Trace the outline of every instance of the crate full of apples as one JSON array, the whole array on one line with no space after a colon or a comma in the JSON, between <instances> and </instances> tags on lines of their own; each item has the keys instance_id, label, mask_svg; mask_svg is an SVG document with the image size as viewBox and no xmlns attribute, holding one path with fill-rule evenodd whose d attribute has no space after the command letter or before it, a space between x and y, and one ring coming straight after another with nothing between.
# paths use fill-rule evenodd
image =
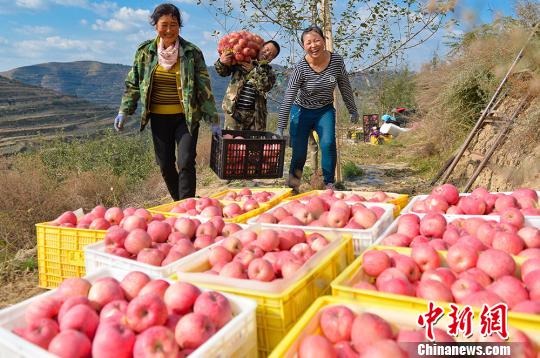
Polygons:
<instances>
[{"instance_id":1,"label":"crate full of apples","mask_svg":"<svg viewBox=\"0 0 540 358\"><path fill-rule=\"evenodd\" d=\"M69 358L86 357L147 357L152 356L175 357L200 357L219 356L256 357L255 303L251 300L200 288L190 284L159 279L154 280L143 273L135 271L125 274L107 268L85 278L73 278L63 281L58 289L42 294L0 311L0 354L7 357L47 357L56 356Z\"/></svg>"},{"instance_id":2,"label":"crate full of apples","mask_svg":"<svg viewBox=\"0 0 540 358\"><path fill-rule=\"evenodd\" d=\"M272 353L271 358L336 357L383 357L402 358L418 356L418 343L432 342L426 336L425 328L420 328L416 323L419 316L425 313L426 309L420 310L401 307L397 308L374 301L366 302L326 296L318 299ZM518 320L510 318L508 323L509 331L509 343L520 342L511 347L512 357L535 357L540 351L540 327L525 326ZM452 320L446 314L433 326L434 342L442 343L455 342L503 342L496 334L485 337L481 336L479 331L473 330L473 335L466 339L461 333L456 337L448 334L447 329ZM476 317L472 324L475 328L479 326L479 321Z\"/></svg>"},{"instance_id":3,"label":"crate full of apples","mask_svg":"<svg viewBox=\"0 0 540 358\"><path fill-rule=\"evenodd\" d=\"M342 200L334 200L331 204L318 197L314 197L305 202L298 199L285 202L255 217L248 220L248 224L260 223L264 226L279 228L304 228L322 233L327 232L335 232L352 235L355 254L359 255L363 250L373 244L376 240L393 221L394 204L355 202L349 202Z\"/></svg>"},{"instance_id":4,"label":"crate full of apples","mask_svg":"<svg viewBox=\"0 0 540 358\"><path fill-rule=\"evenodd\" d=\"M236 288L255 289L270 292L281 291L293 282L298 280L318 265L323 258L343 244L341 236L335 233L329 233L323 234L300 229L276 229L255 225L237 232L226 238L221 242L188 258L178 266L177 271L178 279L199 282L226 284Z\"/></svg>"},{"instance_id":5,"label":"crate full of apples","mask_svg":"<svg viewBox=\"0 0 540 358\"><path fill-rule=\"evenodd\" d=\"M190 282L222 292L228 292L254 299L258 304L257 311L258 342L259 356L267 356L312 302L319 296L330 293L330 282L351 263L354 257L352 244L350 236L333 233L322 234L296 229L273 229L253 226L236 233L226 239L220 244L203 250L190 256L178 268L177 276L181 281Z\"/></svg>"},{"instance_id":6,"label":"crate full of apples","mask_svg":"<svg viewBox=\"0 0 540 358\"><path fill-rule=\"evenodd\" d=\"M175 272L176 266L186 257L201 249L213 245L233 233L242 229L241 225L234 223L225 223L221 217L215 217L208 219L201 219L185 217L179 218L174 217L154 219L148 223L141 217L128 218L123 224L108 229L103 241L88 245L84 249L87 274L105 267L111 267L128 272L134 270L142 271L154 277L168 277Z\"/></svg>"},{"instance_id":7,"label":"crate full of apples","mask_svg":"<svg viewBox=\"0 0 540 358\"><path fill-rule=\"evenodd\" d=\"M459 193L458 189L452 184L444 184L434 188L429 195L420 195L413 198L401 213L424 213L437 212L449 215L500 215L505 211L510 209L514 211L519 210L524 216L540 216L540 207L539 196L540 192L529 188L520 188L510 192L490 193L487 189L480 187L473 190L470 194L466 193Z\"/></svg>"},{"instance_id":8,"label":"crate full of apples","mask_svg":"<svg viewBox=\"0 0 540 358\"><path fill-rule=\"evenodd\" d=\"M506 211L500 216L445 216L439 213L421 214L404 214L398 217L375 243L386 246L413 247L426 244L438 250L447 250L452 252L464 246L468 246L476 253L492 248L504 251L510 254L525 257L540 256L540 218L530 217L524 217L519 211L515 212Z\"/></svg>"},{"instance_id":9,"label":"crate full of apples","mask_svg":"<svg viewBox=\"0 0 540 358\"><path fill-rule=\"evenodd\" d=\"M479 311L484 303L490 306L500 303L507 304L510 317L515 313L522 314L521 319L540 325L540 258L536 257L524 259L516 257L498 249L488 249L478 253L469 246L462 246L456 251L437 251L428 245L424 244L411 248L400 248L376 246L368 250L332 283L334 296L374 299L398 305L421 308L426 307L428 301L446 302L445 307L450 303L473 306Z\"/></svg>"},{"instance_id":10,"label":"crate full of apples","mask_svg":"<svg viewBox=\"0 0 540 358\"><path fill-rule=\"evenodd\" d=\"M293 200L297 199L303 202L306 202L315 197L319 197L330 205L337 200L344 200L348 202L368 202L393 204L397 207L393 213L397 216L403 208L407 205L409 198L408 194L402 194L379 191L372 192L360 191L335 191L331 189L327 189L325 190L314 190L286 198L285 200Z\"/></svg>"},{"instance_id":11,"label":"crate full of apples","mask_svg":"<svg viewBox=\"0 0 540 358\"><path fill-rule=\"evenodd\" d=\"M147 209L152 213L162 215L166 217L177 217L208 218L221 217L226 222L243 223L249 218L258 214L267 208L261 202L256 199L252 199L241 202L219 200L215 198L203 197L199 198L190 198L175 202L154 207Z\"/></svg>"},{"instance_id":12,"label":"crate full of apples","mask_svg":"<svg viewBox=\"0 0 540 358\"><path fill-rule=\"evenodd\" d=\"M69 277L81 277L85 275L85 261L83 249L86 245L95 243L103 240L108 229L117 227L121 222L130 221L135 217L142 217L147 222L156 219L163 219L162 215L152 216L146 209L129 207L125 209L116 207L106 208L100 204L85 214L82 209L64 212L53 221L36 224L37 247L38 253L39 287L50 288L57 287L62 280Z\"/></svg>"}]
</instances>

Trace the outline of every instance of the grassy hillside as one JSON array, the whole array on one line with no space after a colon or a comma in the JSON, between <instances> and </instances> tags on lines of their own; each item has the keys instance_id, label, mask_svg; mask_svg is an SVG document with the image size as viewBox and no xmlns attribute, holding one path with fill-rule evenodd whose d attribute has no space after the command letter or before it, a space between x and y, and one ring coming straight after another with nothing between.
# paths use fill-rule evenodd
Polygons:
<instances>
[{"instance_id":1,"label":"grassy hillside","mask_svg":"<svg viewBox=\"0 0 540 358\"><path fill-rule=\"evenodd\" d=\"M109 127L117 111L110 108L96 105L78 97L70 96L40 87L29 85L0 76L0 154L7 154L26 150L38 143L55 138L60 134L66 137L78 137L97 134L101 130Z\"/></svg>"}]
</instances>

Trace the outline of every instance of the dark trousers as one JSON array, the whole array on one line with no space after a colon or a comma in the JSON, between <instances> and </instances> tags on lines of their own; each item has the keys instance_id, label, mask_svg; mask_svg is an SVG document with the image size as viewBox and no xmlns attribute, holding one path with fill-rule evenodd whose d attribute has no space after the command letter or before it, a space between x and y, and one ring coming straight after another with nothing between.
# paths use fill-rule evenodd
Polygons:
<instances>
[{"instance_id":1,"label":"dark trousers","mask_svg":"<svg viewBox=\"0 0 540 358\"><path fill-rule=\"evenodd\" d=\"M171 197L176 201L195 196L196 188L196 171L195 164L197 139L198 137L198 126L191 134L187 127L184 114L174 114L170 115L158 114L151 114L151 128L156 160Z\"/></svg>"}]
</instances>

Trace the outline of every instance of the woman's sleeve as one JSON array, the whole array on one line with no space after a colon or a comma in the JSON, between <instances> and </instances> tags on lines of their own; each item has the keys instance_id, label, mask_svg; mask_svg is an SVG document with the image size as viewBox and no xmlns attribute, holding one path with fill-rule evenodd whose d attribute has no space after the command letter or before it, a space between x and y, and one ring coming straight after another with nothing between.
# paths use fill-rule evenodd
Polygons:
<instances>
[{"instance_id":1,"label":"woman's sleeve","mask_svg":"<svg viewBox=\"0 0 540 358\"><path fill-rule=\"evenodd\" d=\"M211 87L210 79L203 54L199 51L195 51L194 54L195 80L196 93L200 110L202 115L202 118L213 124L218 124L219 120Z\"/></svg>"},{"instance_id":2,"label":"woman's sleeve","mask_svg":"<svg viewBox=\"0 0 540 358\"><path fill-rule=\"evenodd\" d=\"M357 114L358 112L354 99L354 97L348 75L347 71L346 71L344 62L341 59L341 65L340 74L338 78L338 84L342 97L347 108L350 114Z\"/></svg>"},{"instance_id":3,"label":"woman's sleeve","mask_svg":"<svg viewBox=\"0 0 540 358\"><path fill-rule=\"evenodd\" d=\"M281 107L280 108L278 119L278 129L285 129L289 121L289 116L290 110L300 88L302 81L302 74L300 70L300 66L295 66L290 78L288 84Z\"/></svg>"},{"instance_id":4,"label":"woman's sleeve","mask_svg":"<svg viewBox=\"0 0 540 358\"><path fill-rule=\"evenodd\" d=\"M139 86L139 60L138 62L139 53L135 54L135 59L131 68L125 80L125 88L120 105L119 112L128 115L132 115L136 110L138 101L140 97Z\"/></svg>"}]
</instances>

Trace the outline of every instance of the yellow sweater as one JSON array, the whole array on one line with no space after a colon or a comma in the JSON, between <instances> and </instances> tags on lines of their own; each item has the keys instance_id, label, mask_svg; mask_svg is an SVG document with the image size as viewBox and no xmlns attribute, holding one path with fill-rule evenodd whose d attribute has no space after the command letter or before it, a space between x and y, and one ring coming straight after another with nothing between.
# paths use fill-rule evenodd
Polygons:
<instances>
[{"instance_id":1,"label":"yellow sweater","mask_svg":"<svg viewBox=\"0 0 540 358\"><path fill-rule=\"evenodd\" d=\"M179 77L179 61L168 71L158 64L152 79L152 85L150 107L150 112L157 114L170 114L183 113L184 111L182 103L182 94L181 85L178 81Z\"/></svg>"}]
</instances>

